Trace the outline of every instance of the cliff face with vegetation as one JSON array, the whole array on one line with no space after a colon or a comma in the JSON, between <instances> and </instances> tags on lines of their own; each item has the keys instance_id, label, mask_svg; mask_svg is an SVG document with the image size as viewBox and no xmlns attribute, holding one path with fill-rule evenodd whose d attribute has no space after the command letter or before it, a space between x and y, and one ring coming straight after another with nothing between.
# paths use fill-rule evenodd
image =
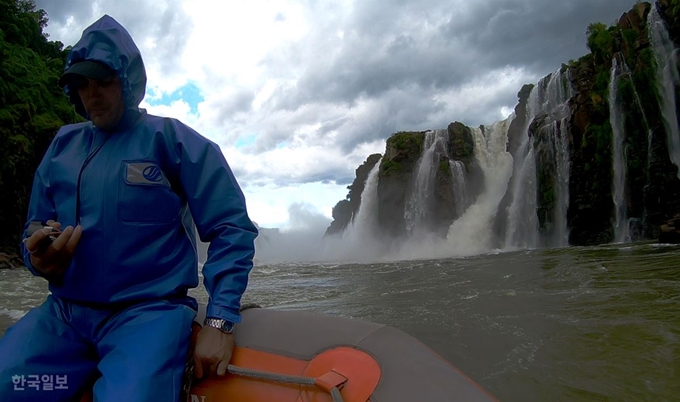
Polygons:
<instances>
[{"instance_id":1,"label":"cliff face with vegetation","mask_svg":"<svg viewBox=\"0 0 680 402\"><path fill-rule=\"evenodd\" d=\"M666 132L660 108L655 56L649 40L647 18L652 5L639 2L632 10L622 15L617 25L608 28L601 24L593 24L589 29L588 44L592 53L570 64L569 68L573 75L573 83L578 94L573 101L570 125L572 175L569 217L572 244L586 244L606 242L612 239L612 211L614 207L611 196L612 170L612 127L608 100L611 68L614 60L621 66L625 65L629 71L618 76L617 87L620 104L625 120L622 125L625 133L624 145L627 173L625 202L632 221L632 235L655 239L658 235L658 227L680 209L680 182L677 175L678 168L670 160ZM680 43L678 14L678 6L670 1L660 1L659 6L662 15L669 27L674 43Z\"/></svg>"},{"instance_id":2,"label":"cliff face with vegetation","mask_svg":"<svg viewBox=\"0 0 680 402\"><path fill-rule=\"evenodd\" d=\"M379 168L378 201L379 205L378 220L382 235L399 238L408 235L406 218L404 211L408 208L409 196L413 194L415 185L413 175L424 151L427 132L399 132L387 139L386 151ZM460 123L451 123L443 135L446 139L443 149L433 155L436 169L430 208L433 212L424 223L426 230L444 235L453 219L457 218L463 206L456 205L455 188L450 163L456 161L464 164L468 182L483 183L483 176L479 170L473 155L473 142L470 128ZM380 158L380 154L373 154L356 171L356 177L345 200L341 200L333 209L333 220L325 235L340 233L358 213L366 180L370 172ZM480 185L471 190L478 194Z\"/></svg>"},{"instance_id":3,"label":"cliff face with vegetation","mask_svg":"<svg viewBox=\"0 0 680 402\"><path fill-rule=\"evenodd\" d=\"M669 129L662 114L656 60L650 37L648 22L652 7L657 7L676 49L680 43L680 0L660 0L657 5L638 3L612 26L596 23L587 28L587 43L591 52L578 60L565 63L560 70L561 85L569 91L566 113L562 119L527 112L529 97L536 84L527 85L520 90L514 118L507 131L507 150L517 162L526 143L530 143L535 164L535 207L538 230L541 236L551 234L558 223L554 217L560 203L567 200L565 214L569 245L597 244L614 241L615 203L613 197L614 167L614 130L620 131L625 166L624 207L631 240L659 238L659 228L680 211L680 175L669 154ZM378 222L381 233L394 237L409 236L405 221L409 200L413 195L419 161L424 151L425 132L401 132L389 137L380 168ZM445 236L450 225L461 214L455 203L455 188L448 165L449 160L464 161L470 202L474 203L483 186L483 175L475 161L471 128L453 122L448 128L447 152L437 152L442 168L438 169L431 197L435 199L427 222L432 232ZM508 216L515 186L509 185L490 228L496 235L496 246L502 246L504 235L509 229ZM565 172L557 172L556 132L566 132L568 173L567 196L561 201L556 178ZM337 209L346 208L342 215L350 216L358 210L361 194L355 191L348 196L348 203L338 204ZM675 124L680 124L680 88L677 81L671 91L676 97ZM616 103L620 116L613 116L612 102ZM676 60L675 69L680 65L680 60ZM366 179L357 175L358 182ZM615 101L610 96L616 91ZM353 189L359 187L356 180Z\"/></svg>"},{"instance_id":4,"label":"cliff face with vegetation","mask_svg":"<svg viewBox=\"0 0 680 402\"><path fill-rule=\"evenodd\" d=\"M380 165L378 188L378 201L380 208L378 214L378 224L384 236L401 237L408 235L409 229L405 213L414 201L408 197L414 195L416 183L413 179L414 172L425 147L426 132L402 132L394 135L387 140L385 156ZM451 222L457 217L455 195L455 191L461 191L453 186L450 162L459 161L465 165L467 175L474 175L476 171L475 161L473 157L473 144L470 129L462 124L457 122L450 124L445 133L440 133L446 140L442 150L433 154L435 170L431 197L427 197L428 205L419 205L433 212L426 217L420 229L445 235Z\"/></svg>"}]
</instances>

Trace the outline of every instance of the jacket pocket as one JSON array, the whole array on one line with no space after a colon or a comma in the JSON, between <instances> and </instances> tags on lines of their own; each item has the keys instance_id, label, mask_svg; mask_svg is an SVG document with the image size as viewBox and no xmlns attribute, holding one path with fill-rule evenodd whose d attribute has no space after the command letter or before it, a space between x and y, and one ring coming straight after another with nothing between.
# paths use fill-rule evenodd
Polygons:
<instances>
[{"instance_id":1,"label":"jacket pocket","mask_svg":"<svg viewBox=\"0 0 680 402\"><path fill-rule=\"evenodd\" d=\"M123 222L138 223L164 223L169 222L178 217L181 204L179 196L173 192L170 184L165 174L156 163L145 161L123 161L122 172L123 176L119 186L119 194L118 215Z\"/></svg>"}]
</instances>

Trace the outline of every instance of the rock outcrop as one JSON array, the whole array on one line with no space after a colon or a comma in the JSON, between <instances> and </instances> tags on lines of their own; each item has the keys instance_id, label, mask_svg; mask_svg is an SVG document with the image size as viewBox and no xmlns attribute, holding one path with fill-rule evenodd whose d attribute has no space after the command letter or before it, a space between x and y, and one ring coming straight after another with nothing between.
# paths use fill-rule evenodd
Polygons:
<instances>
[{"instance_id":1,"label":"rock outcrop","mask_svg":"<svg viewBox=\"0 0 680 402\"><path fill-rule=\"evenodd\" d=\"M427 132L400 132L393 135L387 140L385 153L379 168L378 201L379 205L378 216L379 233L386 238L403 238L409 235L405 215L407 204L414 191L414 173L418 168L424 149L424 143ZM433 196L427 208L432 211L422 229L445 236L451 224L468 205L457 205L451 164L459 163L464 166L465 182L475 183L465 190L468 195L467 199L474 199L483 186L483 175L474 157L474 144L470 128L459 122L450 123L446 131L447 142L443 148L433 152L437 167L434 178ZM333 220L325 235L335 234L343 231L359 210L361 197L368 175L381 155L372 155L356 172L356 177L345 200L341 200L333 209Z\"/></svg>"},{"instance_id":2,"label":"rock outcrop","mask_svg":"<svg viewBox=\"0 0 680 402\"><path fill-rule=\"evenodd\" d=\"M380 169L378 189L379 206L378 217L379 230L385 238L401 238L414 235L407 226L405 211L410 208L407 203L416 190L417 170L423 154L426 132L402 132L393 135L387 140L386 151ZM446 131L447 142L443 150L435 148L434 154L436 170L433 181L432 197L426 197L428 204L418 206L425 211L429 211L418 229L445 236L452 222L467 205L457 205L455 191L462 191L453 185L453 176L451 164L459 162L465 166L465 181L478 183L483 177L474 159L474 145L470 128L459 122L454 122L449 125ZM475 198L479 191L478 187L465 190Z\"/></svg>"},{"instance_id":3,"label":"rock outcrop","mask_svg":"<svg viewBox=\"0 0 680 402\"><path fill-rule=\"evenodd\" d=\"M349 192L345 200L339 201L333 209L332 214L333 220L331 224L327 229L325 235L330 235L342 233L358 212L361 201L361 195L365 187L366 180L372 169L380 159L381 154L371 154L364 163L355 170L355 179L351 185L347 187Z\"/></svg>"},{"instance_id":4,"label":"rock outcrop","mask_svg":"<svg viewBox=\"0 0 680 402\"><path fill-rule=\"evenodd\" d=\"M22 258L18 254L11 252L0 252L0 269L14 269L24 267L24 262Z\"/></svg>"},{"instance_id":5,"label":"rock outcrop","mask_svg":"<svg viewBox=\"0 0 680 402\"><path fill-rule=\"evenodd\" d=\"M659 243L668 244L680 244L680 214L675 216L675 217L668 221L660 227Z\"/></svg>"},{"instance_id":6,"label":"rock outcrop","mask_svg":"<svg viewBox=\"0 0 680 402\"><path fill-rule=\"evenodd\" d=\"M404 218L407 196L412 188L412 181L417 163L423 151L425 132L401 132L393 135L387 140L385 154L380 166L378 190L378 200L379 204L378 219L379 231L385 238L398 238L406 236L406 227Z\"/></svg>"}]
</instances>

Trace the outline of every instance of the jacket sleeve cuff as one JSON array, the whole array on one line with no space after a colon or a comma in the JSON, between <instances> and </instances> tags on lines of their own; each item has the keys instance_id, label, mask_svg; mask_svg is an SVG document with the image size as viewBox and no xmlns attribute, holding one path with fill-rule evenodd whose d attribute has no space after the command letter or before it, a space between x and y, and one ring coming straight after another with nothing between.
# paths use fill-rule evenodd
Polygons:
<instances>
[{"instance_id":1,"label":"jacket sleeve cuff","mask_svg":"<svg viewBox=\"0 0 680 402\"><path fill-rule=\"evenodd\" d=\"M223 319L234 324L241 323L242 317L239 313L235 313L229 310L220 307L215 305L212 302L208 304L206 311L206 318L214 318Z\"/></svg>"},{"instance_id":2,"label":"jacket sleeve cuff","mask_svg":"<svg viewBox=\"0 0 680 402\"><path fill-rule=\"evenodd\" d=\"M23 243L22 241L21 248L21 249L23 256L24 263L27 269L35 276L42 276L35 268L31 263L30 254Z\"/></svg>"}]
</instances>

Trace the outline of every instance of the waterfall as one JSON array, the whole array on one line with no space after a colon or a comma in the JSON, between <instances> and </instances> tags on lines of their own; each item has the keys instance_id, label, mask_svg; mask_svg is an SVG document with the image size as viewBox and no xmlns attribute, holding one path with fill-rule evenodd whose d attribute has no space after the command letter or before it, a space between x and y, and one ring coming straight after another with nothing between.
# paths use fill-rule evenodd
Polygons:
<instances>
[{"instance_id":1,"label":"waterfall","mask_svg":"<svg viewBox=\"0 0 680 402\"><path fill-rule=\"evenodd\" d=\"M515 173L517 176L513 190L514 198L513 202L510 207L508 219L508 231L506 235L506 247L529 248L535 248L538 244L538 236L539 224L536 212L537 206L536 200L537 196L536 166L533 145L529 143L529 136L522 145L524 151L523 153L524 157L520 159L520 168Z\"/></svg>"},{"instance_id":2,"label":"waterfall","mask_svg":"<svg viewBox=\"0 0 680 402\"><path fill-rule=\"evenodd\" d=\"M555 205L553 219L553 232L549 243L556 247L569 246L569 229L567 219L569 204L569 186L571 165L570 160L568 122L570 117L570 110L568 102L574 95L574 91L571 85L571 78L567 69L567 74L559 72L552 73L557 79L551 79L548 88L548 98L546 111L554 121L551 127L552 146L555 157L555 175L553 179L555 198Z\"/></svg>"},{"instance_id":3,"label":"waterfall","mask_svg":"<svg viewBox=\"0 0 680 402\"><path fill-rule=\"evenodd\" d=\"M456 213L459 218L467 208L469 203L467 195L466 172L465 164L461 161L455 160L449 160L450 171L451 171L453 182L453 188L452 188L454 196Z\"/></svg>"},{"instance_id":4,"label":"waterfall","mask_svg":"<svg viewBox=\"0 0 680 402\"><path fill-rule=\"evenodd\" d=\"M660 105L666 131L670 159L678 168L678 178L680 178L680 131L677 113L677 100L675 96L675 88L680 85L680 76L677 63L678 51L669 36L667 28L657 9L657 5L654 3L648 15L648 28L649 36L657 64L657 88L661 98Z\"/></svg>"},{"instance_id":5,"label":"waterfall","mask_svg":"<svg viewBox=\"0 0 680 402\"><path fill-rule=\"evenodd\" d=\"M536 194L534 185L533 197L527 194L523 194L524 187L528 185L522 179L523 175L520 174L527 162L527 158L529 154L529 148L533 149L533 144L530 143L530 138L528 134L522 136L522 142L517 151L517 155L512 155L513 161L513 172L511 178L510 188L513 195L513 199L508 212L507 221L507 230L505 238L505 246L521 246L519 237L525 237L524 244L529 242L528 236L537 237L538 227L538 220L536 216L535 199ZM526 110L526 123L521 132L527 133L530 125L534 118L537 107L536 95L538 92L538 86L534 86L527 101ZM529 234L519 230L519 223L522 218L526 218L528 222L522 220L528 228ZM528 195L524 199L522 195ZM532 242L531 246L535 246Z\"/></svg>"},{"instance_id":6,"label":"waterfall","mask_svg":"<svg viewBox=\"0 0 680 402\"><path fill-rule=\"evenodd\" d=\"M405 218L407 233L413 235L429 229L429 220L432 216L432 212L434 201L434 182L439 163L439 155L442 154L446 155L446 145L448 141L448 129L430 131L426 132L423 147L423 153L419 161L417 170L411 195L406 203Z\"/></svg>"},{"instance_id":7,"label":"waterfall","mask_svg":"<svg viewBox=\"0 0 680 402\"><path fill-rule=\"evenodd\" d=\"M360 203L359 210L347 228L343 233L343 240L347 241L351 246L357 246L364 245L373 240L376 235L375 231L378 225L378 194L379 170L382 159L382 156L370 172L366 180Z\"/></svg>"},{"instance_id":8,"label":"waterfall","mask_svg":"<svg viewBox=\"0 0 680 402\"><path fill-rule=\"evenodd\" d=\"M513 159L506 149L508 129L515 116L510 116L505 120L497 122L483 129L478 128L472 129L474 145L474 156L484 175L484 189L473 204L469 206L461 216L453 222L449 229L447 240L447 247L458 255L471 255L491 250L493 221L500 203L507 189L513 167Z\"/></svg>"},{"instance_id":9,"label":"waterfall","mask_svg":"<svg viewBox=\"0 0 680 402\"><path fill-rule=\"evenodd\" d=\"M645 113L645 109L643 106L636 88L634 84L632 74L630 69L623 58L621 58L621 65L619 66L621 70L618 75L619 77L623 76L627 76L633 83L632 88L635 101L638 108L642 116L643 122L645 126L648 131L648 137L647 142L648 146L647 153L648 153L647 158L648 164L651 159L651 148L653 132L650 125Z\"/></svg>"},{"instance_id":10,"label":"waterfall","mask_svg":"<svg viewBox=\"0 0 680 402\"><path fill-rule=\"evenodd\" d=\"M647 130L647 172L651 170L652 152L653 131L646 115L645 110L634 82L632 73L624 59L621 55L620 60L618 78L626 77L630 80L635 104L641 114L644 126ZM615 242L628 241L632 241L641 237L640 226L642 221L646 221L647 207L645 206L642 213L642 219L638 218L629 218L624 227L624 233L620 236L615 233ZM619 227L619 223L615 223L615 228ZM632 228L637 228L633 231L631 231ZM627 161L625 165L627 168Z\"/></svg>"},{"instance_id":11,"label":"waterfall","mask_svg":"<svg viewBox=\"0 0 680 402\"><path fill-rule=\"evenodd\" d=\"M624 148L625 131L624 124L624 117L618 95L618 84L619 66L617 58L613 57L608 92L608 97L610 118L610 122L612 129L612 149L613 171L612 194L615 210L615 225L614 223L615 235L614 240L618 243L628 242L629 240L627 216L628 214L625 196L626 192L626 184L627 166Z\"/></svg>"},{"instance_id":12,"label":"waterfall","mask_svg":"<svg viewBox=\"0 0 680 402\"><path fill-rule=\"evenodd\" d=\"M569 204L569 185L570 175L569 134L567 124L569 117L563 117L558 125L556 121L553 130L553 145L555 152L556 159L555 198L556 205L553 219L554 223L554 229L552 241L553 246L561 247L569 245L569 229L567 221L567 215Z\"/></svg>"},{"instance_id":13,"label":"waterfall","mask_svg":"<svg viewBox=\"0 0 680 402\"><path fill-rule=\"evenodd\" d=\"M555 210L562 215L553 218L555 226L551 239L545 239L550 243L561 245L568 243L568 228L566 222L569 194L569 161L568 138L566 131L566 123L570 110L567 102L574 95L569 75L557 70L544 78L533 88L527 101L525 126L522 132L526 133L516 155L512 155L515 162L511 187L513 199L508 212L507 230L505 238L505 246L512 248L534 248L539 246L539 223L537 213L537 170L533 140L529 135L529 128L537 116L546 116L552 128L550 135L553 140L551 153L556 156L555 165L556 176L554 180L557 204ZM558 128L557 121L561 122Z\"/></svg>"},{"instance_id":14,"label":"waterfall","mask_svg":"<svg viewBox=\"0 0 680 402\"><path fill-rule=\"evenodd\" d=\"M649 135L651 140L651 131L649 122L646 116L645 111L636 88L634 84L632 74L630 69L622 56L620 65L617 64L620 70L617 76L619 77L623 76L627 76L633 83L632 87L633 93L634 98L637 106L642 116L643 122L645 126L649 131Z\"/></svg>"}]
</instances>

